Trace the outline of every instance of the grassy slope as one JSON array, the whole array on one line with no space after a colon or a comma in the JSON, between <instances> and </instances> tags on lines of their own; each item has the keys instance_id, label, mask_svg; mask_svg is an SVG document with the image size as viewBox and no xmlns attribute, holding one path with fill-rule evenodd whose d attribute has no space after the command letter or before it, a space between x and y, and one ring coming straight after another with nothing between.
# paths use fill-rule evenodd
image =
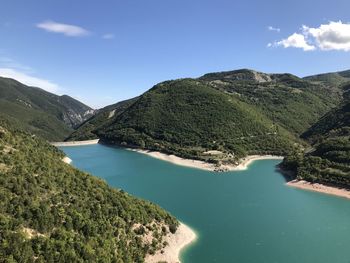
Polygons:
<instances>
[{"instance_id":1,"label":"grassy slope","mask_svg":"<svg viewBox=\"0 0 350 263\"><path fill-rule=\"evenodd\" d=\"M92 109L68 96L58 96L40 89L26 86L14 80L5 78L0 78L0 111L2 116L12 121L15 120L24 128L30 132L41 136L49 140L62 140L73 131L71 128L80 123L91 115L84 115L85 112Z\"/></svg>"},{"instance_id":2,"label":"grassy slope","mask_svg":"<svg viewBox=\"0 0 350 263\"><path fill-rule=\"evenodd\" d=\"M160 223L164 223L166 232L170 225L174 230L178 223L173 217L159 207L148 202L133 197L122 191L111 188L103 181L80 171L62 162L63 153L39 138L31 136L9 126L7 122L0 120L0 261L9 262L32 262L35 258L37 262L142 262L146 253L152 253L163 246L162 241L163 232ZM153 243L148 245L142 242L141 236L143 229L132 230L135 224L142 224L149 227L155 236Z\"/></svg>"}]
</instances>

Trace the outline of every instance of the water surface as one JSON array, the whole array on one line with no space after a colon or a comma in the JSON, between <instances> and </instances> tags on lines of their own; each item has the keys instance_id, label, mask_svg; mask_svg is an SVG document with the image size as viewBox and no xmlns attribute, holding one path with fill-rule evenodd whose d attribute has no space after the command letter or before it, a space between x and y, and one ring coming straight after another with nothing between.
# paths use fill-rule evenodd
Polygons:
<instances>
[{"instance_id":1,"label":"water surface","mask_svg":"<svg viewBox=\"0 0 350 263\"><path fill-rule=\"evenodd\" d=\"M169 211L196 231L199 237L197 242L183 251L181 257L183 263L225 262L250 263L297 263L344 263L350 263L350 200L292 188L285 185L285 179L274 169L279 160L263 160L254 162L247 171L220 173L216 173L178 166L138 153L101 145L91 145L87 146L61 147L73 161L73 165L96 176L103 178L112 186L119 188L139 197L153 201Z\"/></svg>"}]
</instances>

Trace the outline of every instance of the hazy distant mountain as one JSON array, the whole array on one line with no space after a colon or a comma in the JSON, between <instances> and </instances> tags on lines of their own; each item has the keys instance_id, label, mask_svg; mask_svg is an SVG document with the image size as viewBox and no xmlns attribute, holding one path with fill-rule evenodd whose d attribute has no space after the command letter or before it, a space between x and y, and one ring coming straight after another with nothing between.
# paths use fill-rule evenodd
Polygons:
<instances>
[{"instance_id":1,"label":"hazy distant mountain","mask_svg":"<svg viewBox=\"0 0 350 263\"><path fill-rule=\"evenodd\" d=\"M94 110L82 103L66 95L60 96L50 93L39 88L27 86L15 80L0 77L0 112L1 116L16 123L26 130L50 140L62 140L73 131L74 128L89 118L94 115Z\"/></svg>"}]
</instances>

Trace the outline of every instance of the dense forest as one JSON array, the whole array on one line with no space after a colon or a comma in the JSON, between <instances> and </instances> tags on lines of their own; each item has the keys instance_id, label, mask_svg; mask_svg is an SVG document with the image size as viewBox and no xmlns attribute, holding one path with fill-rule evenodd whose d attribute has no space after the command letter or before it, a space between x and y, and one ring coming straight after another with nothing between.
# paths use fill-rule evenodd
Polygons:
<instances>
[{"instance_id":1,"label":"dense forest","mask_svg":"<svg viewBox=\"0 0 350 263\"><path fill-rule=\"evenodd\" d=\"M342 93L341 89L325 85L321 83L307 81L291 74L267 74L250 70L243 69L243 70L207 74L200 78L213 87L224 92L231 94L237 97L241 100L253 106L269 118L291 132L297 137L317 121L323 115L340 102Z\"/></svg>"},{"instance_id":2,"label":"dense forest","mask_svg":"<svg viewBox=\"0 0 350 263\"><path fill-rule=\"evenodd\" d=\"M122 103L123 107L109 106L80 126L68 139L73 140L80 140L94 138L101 138L103 142L171 153L182 157L197 159L217 163L235 163L239 158L252 154L267 154L284 155L292 151L296 148L304 148L306 143L298 137L340 101L342 92L339 88L334 88L319 82L302 79L290 74L267 74L250 70L244 69L233 71L207 74L197 79L182 79L160 83L139 97ZM206 153L212 150L222 152L214 156Z\"/></svg>"},{"instance_id":3,"label":"dense forest","mask_svg":"<svg viewBox=\"0 0 350 263\"><path fill-rule=\"evenodd\" d=\"M322 183L330 185L335 185L350 188L350 101L346 99L344 103L329 112L307 131L301 136L309 141L312 146L312 148L305 152L295 152L287 156L282 164L283 169L291 170L296 178L314 182Z\"/></svg>"},{"instance_id":4,"label":"dense forest","mask_svg":"<svg viewBox=\"0 0 350 263\"><path fill-rule=\"evenodd\" d=\"M62 162L63 153L45 141L66 138L66 140L82 140L100 138L103 142L164 152L215 163L237 163L239 158L254 154L270 154L287 156L280 167L293 172L294 178L333 185L350 186L350 71L330 73L307 77L302 79L290 74L267 74L245 69L234 71L207 74L197 79L181 79L159 83L141 96L105 107L97 112L67 96L58 96L36 88L28 87L13 80L0 78L0 260L8 262L143 262L146 255L151 254L167 245L163 238L167 232L175 233L179 222L163 209L149 202L132 197L122 190L110 188L104 181L82 172ZM151 241L145 239L146 232L152 236ZM215 155L209 154L214 149Z\"/></svg>"},{"instance_id":5,"label":"dense forest","mask_svg":"<svg viewBox=\"0 0 350 263\"><path fill-rule=\"evenodd\" d=\"M0 120L0 262L143 262L147 253L153 254L167 245L163 240L163 236L168 232L174 233L178 225L178 221L168 213L152 203L135 198L120 190L111 188L102 180L82 172L63 162L63 153L40 138L23 132L19 129L9 125L8 121ZM143 234L147 231L152 237L150 242L145 241Z\"/></svg>"},{"instance_id":6,"label":"dense forest","mask_svg":"<svg viewBox=\"0 0 350 263\"><path fill-rule=\"evenodd\" d=\"M314 125L301 134L301 138L307 141L311 146L304 151L296 151L286 157L281 166L286 170L292 171L293 177L313 182L350 188L350 71L342 71L344 72L328 73L305 78L317 83L322 83L327 86L333 88L337 87L342 93L343 100L339 105L320 118Z\"/></svg>"},{"instance_id":7,"label":"dense forest","mask_svg":"<svg viewBox=\"0 0 350 263\"><path fill-rule=\"evenodd\" d=\"M259 153L283 155L292 148L297 139L282 127L272 121L248 104L231 95L222 92L204 83L189 79L169 81L157 85L145 94L107 126L103 127L97 131L97 135L105 142L138 147L170 153L189 158L199 159L207 161L233 162L246 155ZM209 150L216 150L223 153L214 157L205 153Z\"/></svg>"}]
</instances>

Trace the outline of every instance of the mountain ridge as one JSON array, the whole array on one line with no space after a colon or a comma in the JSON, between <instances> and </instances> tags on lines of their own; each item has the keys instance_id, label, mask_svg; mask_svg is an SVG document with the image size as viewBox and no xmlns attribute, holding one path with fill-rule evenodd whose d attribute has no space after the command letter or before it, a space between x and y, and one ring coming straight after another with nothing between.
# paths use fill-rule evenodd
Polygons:
<instances>
[{"instance_id":1,"label":"mountain ridge","mask_svg":"<svg viewBox=\"0 0 350 263\"><path fill-rule=\"evenodd\" d=\"M294 152L286 157L281 166L283 169L291 171L294 178L322 184L346 188L350 189L350 100L345 99L337 108L331 110L301 136L310 142L311 148L306 151Z\"/></svg>"},{"instance_id":2,"label":"mountain ridge","mask_svg":"<svg viewBox=\"0 0 350 263\"><path fill-rule=\"evenodd\" d=\"M269 74L247 69L210 73L194 79L188 78L161 82L137 98L128 106L111 119L107 119L106 110L104 120L100 119L98 127L92 124L97 115L84 123L84 127L90 126L90 130L84 134L83 128L79 128L67 139L74 140L99 138L108 143L114 143L170 153L183 157L217 162L228 161L227 156L243 157L247 154L257 154L261 153L278 154L286 153L282 146L292 149L294 144L298 144L302 147L303 143L298 137L341 100L342 92L340 88L328 87L322 84L311 82L288 73L274 74ZM221 149L225 158L205 157L202 153L213 150ZM228 131L220 113L226 110L233 112L225 116L227 125L236 122L236 127ZM258 134L274 134L277 141L271 140L256 139ZM222 133L226 129L223 139L217 140L218 134L211 138L216 132ZM198 141L198 133L203 137L203 144ZM206 125L200 124L200 119L205 119ZM189 121L188 115L197 116ZM155 127L159 125L166 125L161 129ZM178 132L170 127L176 125ZM241 117L232 122L236 115ZM212 141L222 141L216 145ZM187 113L180 110L186 107ZM248 145L260 145L255 148ZM219 103L213 106L212 101ZM260 128L252 128L252 124ZM245 122L245 117L251 121ZM264 124L270 127L263 128ZM185 126L192 127L186 130Z\"/></svg>"},{"instance_id":3,"label":"mountain ridge","mask_svg":"<svg viewBox=\"0 0 350 263\"><path fill-rule=\"evenodd\" d=\"M12 120L17 120L23 128L49 140L62 140L71 133L74 128L87 119L94 115L94 110L88 106L67 95L59 96L36 87L29 87L13 79L0 77L0 109L2 117Z\"/></svg>"}]
</instances>

